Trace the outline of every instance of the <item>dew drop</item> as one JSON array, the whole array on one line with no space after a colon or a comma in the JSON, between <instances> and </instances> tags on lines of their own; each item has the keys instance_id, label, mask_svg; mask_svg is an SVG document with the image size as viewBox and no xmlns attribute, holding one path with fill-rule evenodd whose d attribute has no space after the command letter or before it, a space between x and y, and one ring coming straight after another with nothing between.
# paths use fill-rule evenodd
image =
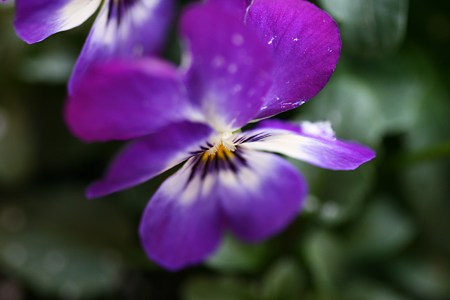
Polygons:
<instances>
[{"instance_id":1,"label":"dew drop","mask_svg":"<svg viewBox=\"0 0 450 300\"><path fill-rule=\"evenodd\" d=\"M232 74L236 73L237 71L237 65L235 64L230 64L228 67L228 72Z\"/></svg>"},{"instance_id":2,"label":"dew drop","mask_svg":"<svg viewBox=\"0 0 450 300\"><path fill-rule=\"evenodd\" d=\"M244 37L240 34L237 33L232 36L232 43L237 46L241 46L244 42Z\"/></svg>"},{"instance_id":3,"label":"dew drop","mask_svg":"<svg viewBox=\"0 0 450 300\"><path fill-rule=\"evenodd\" d=\"M233 86L232 91L235 95L236 94L239 93L242 89L242 85L238 84L237 84Z\"/></svg>"},{"instance_id":4,"label":"dew drop","mask_svg":"<svg viewBox=\"0 0 450 300\"><path fill-rule=\"evenodd\" d=\"M213 59L212 63L214 67L218 68L222 67L225 63L225 61L224 57L220 56L215 56Z\"/></svg>"},{"instance_id":5,"label":"dew drop","mask_svg":"<svg viewBox=\"0 0 450 300\"><path fill-rule=\"evenodd\" d=\"M276 38L278 36L272 36L268 42L268 45L271 45Z\"/></svg>"}]
</instances>

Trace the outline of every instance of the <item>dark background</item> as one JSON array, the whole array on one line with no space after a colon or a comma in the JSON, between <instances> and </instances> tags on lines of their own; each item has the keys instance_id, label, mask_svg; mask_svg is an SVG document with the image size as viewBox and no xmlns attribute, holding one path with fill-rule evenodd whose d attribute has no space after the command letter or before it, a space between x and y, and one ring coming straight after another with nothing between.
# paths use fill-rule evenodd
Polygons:
<instances>
[{"instance_id":1,"label":"dark background","mask_svg":"<svg viewBox=\"0 0 450 300\"><path fill-rule=\"evenodd\" d=\"M16 37L12 24L14 11L13 4L0 7L0 300L36 299L152 299L222 300L258 299L357 300L450 299L450 30L450 3L446 0L322 0L317 2L339 22L343 41L343 52L338 67L329 84L316 98L299 108L279 117L291 120L331 120L339 137L360 141L376 149L377 159L353 172L334 172L296 163L309 182L311 190L305 210L285 232L259 245L247 245L227 237L218 253L201 266L174 273L160 269L148 260L140 247L137 232L141 212L164 176L133 189L93 201L85 200L83 193L87 184L101 175L111 157L120 147L121 143L85 144L72 137L63 123L62 112L66 95L66 81L93 20L74 30L56 35L39 44L27 45ZM164 56L177 62L179 50L175 23Z\"/></svg>"}]
</instances>

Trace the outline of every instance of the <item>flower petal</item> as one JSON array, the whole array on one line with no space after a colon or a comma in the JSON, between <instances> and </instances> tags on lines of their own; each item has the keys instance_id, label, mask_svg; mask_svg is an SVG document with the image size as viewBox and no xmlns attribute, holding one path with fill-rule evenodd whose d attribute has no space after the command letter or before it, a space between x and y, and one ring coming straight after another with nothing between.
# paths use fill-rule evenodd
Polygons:
<instances>
[{"instance_id":1,"label":"flower petal","mask_svg":"<svg viewBox=\"0 0 450 300\"><path fill-rule=\"evenodd\" d=\"M93 67L80 83L80 87L69 99L66 109L66 118L69 126L75 135L87 141L99 141L129 139L144 136L155 131L172 122L186 120L189 108L183 85L175 68L160 61L148 59L131 61L116 61Z\"/></svg>"},{"instance_id":2,"label":"flower petal","mask_svg":"<svg viewBox=\"0 0 450 300\"><path fill-rule=\"evenodd\" d=\"M244 166L239 167L238 172L224 171L219 174L218 187L217 191L221 198L221 203L228 226L240 238L247 241L258 241L269 237L285 228L298 214L307 192L306 182L297 170L285 160L275 155L257 151L245 150L241 155L246 162Z\"/></svg>"},{"instance_id":3,"label":"flower petal","mask_svg":"<svg viewBox=\"0 0 450 300\"><path fill-rule=\"evenodd\" d=\"M341 42L337 26L330 16L309 2L300 0L285 0L281 1L265 0L254 0L245 18L247 26L258 31L260 38L273 52L275 62L273 76L274 82L265 99L265 103L258 115L257 119L265 118L297 107L317 94L328 81L336 66L340 54Z\"/></svg>"},{"instance_id":4,"label":"flower petal","mask_svg":"<svg viewBox=\"0 0 450 300\"><path fill-rule=\"evenodd\" d=\"M16 0L16 11L15 28L19 36L28 43L33 43L41 41L51 35L58 32L68 30L78 26L91 16L97 9L102 0L48 0L44 1L40 0Z\"/></svg>"},{"instance_id":5,"label":"flower petal","mask_svg":"<svg viewBox=\"0 0 450 300\"><path fill-rule=\"evenodd\" d=\"M183 13L181 21L181 32L185 39L188 52L183 63L188 66L186 80L191 100L203 113L208 121L219 131L228 131L239 128L244 125L256 115L262 104L263 98L271 84L271 64L272 60L270 52L258 39L258 37L245 26L240 18L237 18L235 14L223 9L221 4L209 3L203 5L193 5Z\"/></svg>"},{"instance_id":6,"label":"flower petal","mask_svg":"<svg viewBox=\"0 0 450 300\"><path fill-rule=\"evenodd\" d=\"M100 197L115 192L134 186L149 180L152 178L177 165L191 156L191 152L195 151L210 138L212 131L208 126L202 124L186 122L181 122L167 126L158 132L147 136L133 142L120 152L109 168L104 178L94 183L88 188L87 195L90 198Z\"/></svg>"},{"instance_id":7,"label":"flower petal","mask_svg":"<svg viewBox=\"0 0 450 300\"><path fill-rule=\"evenodd\" d=\"M210 0L210 2L219 3L217 4L223 5L223 7L231 11L234 11L240 18L244 15L247 8L250 4L251 4L252 0Z\"/></svg>"},{"instance_id":8,"label":"flower petal","mask_svg":"<svg viewBox=\"0 0 450 300\"><path fill-rule=\"evenodd\" d=\"M250 136L262 136L263 138L251 140L241 146L245 148L263 151L275 152L301 160L323 168L335 170L354 170L362 164L371 160L375 157L375 152L367 147L353 142L337 140L328 122L316 122L318 123L305 122L298 124L297 127L281 122L266 121L269 123L262 126L263 128L244 133Z\"/></svg>"},{"instance_id":9,"label":"flower petal","mask_svg":"<svg viewBox=\"0 0 450 300\"><path fill-rule=\"evenodd\" d=\"M219 207L218 194L209 192L214 190L197 176L190 180L192 158L177 172L162 184L147 206L141 221L140 230L141 241L148 256L159 264L168 269L175 270L201 262L216 249L220 242L223 230L223 225Z\"/></svg>"},{"instance_id":10,"label":"flower petal","mask_svg":"<svg viewBox=\"0 0 450 300\"><path fill-rule=\"evenodd\" d=\"M72 93L80 79L92 63L96 63L106 61L112 58L124 58L137 57L156 53L161 50L165 41L166 33L172 18L175 9L173 0L135 0L133 1L106 1L101 10L95 22L76 64L71 78L69 82L69 92Z\"/></svg>"}]
</instances>

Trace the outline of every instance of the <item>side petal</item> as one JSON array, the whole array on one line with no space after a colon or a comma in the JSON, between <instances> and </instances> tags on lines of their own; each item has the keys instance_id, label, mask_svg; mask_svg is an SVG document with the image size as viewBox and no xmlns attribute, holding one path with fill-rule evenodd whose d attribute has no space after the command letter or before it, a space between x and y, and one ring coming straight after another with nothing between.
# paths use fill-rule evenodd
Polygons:
<instances>
[{"instance_id":1,"label":"side petal","mask_svg":"<svg viewBox=\"0 0 450 300\"><path fill-rule=\"evenodd\" d=\"M96 141L121 140L141 137L156 131L170 123L185 120L189 108L183 85L176 69L172 66L160 61L147 59L109 62L95 67L83 77L80 87L68 100L66 108L66 119L69 127L75 135L86 141Z\"/></svg>"},{"instance_id":2,"label":"side petal","mask_svg":"<svg viewBox=\"0 0 450 300\"><path fill-rule=\"evenodd\" d=\"M20 38L30 44L41 41L51 35L58 32L68 30L78 26L88 19L97 9L102 0L48 0L44 1L38 0L16 0L16 15L14 23L16 31Z\"/></svg>"},{"instance_id":3,"label":"side petal","mask_svg":"<svg viewBox=\"0 0 450 300\"><path fill-rule=\"evenodd\" d=\"M91 31L76 64L69 83L69 93L73 93L80 80L91 64L110 60L113 58L117 58L121 59L125 58L138 57L158 53L162 48L164 44L167 31L172 19L175 9L173 0L150 0L116 1L106 1L99 13Z\"/></svg>"},{"instance_id":4,"label":"side petal","mask_svg":"<svg viewBox=\"0 0 450 300\"><path fill-rule=\"evenodd\" d=\"M186 80L192 103L202 111L208 121L219 131L230 131L241 127L254 117L259 110L263 102L263 98L271 84L271 68L272 60L270 52L258 39L256 35L244 25L241 18L237 18L235 14L223 8L221 4L209 3L202 5L192 5L184 13L181 20L181 32L184 38L187 50L183 64L187 67Z\"/></svg>"},{"instance_id":5,"label":"side petal","mask_svg":"<svg viewBox=\"0 0 450 300\"><path fill-rule=\"evenodd\" d=\"M261 40L272 50L274 58L274 82L265 99L265 103L258 115L257 119L265 118L297 107L317 94L328 81L336 66L340 54L341 44L338 27L328 14L307 1L299 0L285 0L281 1L265 0L254 0L249 9L245 19L247 25L258 32Z\"/></svg>"},{"instance_id":6,"label":"side petal","mask_svg":"<svg viewBox=\"0 0 450 300\"><path fill-rule=\"evenodd\" d=\"M298 214L307 192L306 182L297 170L285 160L273 154L255 151L245 150L240 154L246 165L240 167L237 171L220 172L218 183L218 192L221 198L221 203L228 226L240 238L247 241L259 241L267 238L284 229Z\"/></svg>"},{"instance_id":7,"label":"side petal","mask_svg":"<svg viewBox=\"0 0 450 300\"><path fill-rule=\"evenodd\" d=\"M208 0L211 2L216 3L221 5L226 9L227 9L236 13L238 17L240 17L244 16L246 10L252 1L253 0Z\"/></svg>"},{"instance_id":8,"label":"side petal","mask_svg":"<svg viewBox=\"0 0 450 300\"><path fill-rule=\"evenodd\" d=\"M211 193L212 189L197 176L190 180L192 158L181 169L162 184L148 204L141 221L140 230L141 241L148 256L163 267L172 270L177 270L187 266L199 263L212 253L219 245L223 231L223 227L217 194Z\"/></svg>"},{"instance_id":9,"label":"side petal","mask_svg":"<svg viewBox=\"0 0 450 300\"><path fill-rule=\"evenodd\" d=\"M212 130L207 126L202 124L185 122L169 125L158 132L135 141L130 144L120 152L110 166L104 178L94 183L88 188L87 193L88 198L100 197L112 193L134 186L149 180L154 177L175 166L192 156L192 152L198 150L202 144L205 144L212 134Z\"/></svg>"},{"instance_id":10,"label":"side petal","mask_svg":"<svg viewBox=\"0 0 450 300\"><path fill-rule=\"evenodd\" d=\"M335 136L329 122L319 122L315 123L307 122L300 123L295 126L292 124L285 124L280 121L267 121L262 123L262 128L245 133L245 135L263 137L256 139L250 140L241 146L248 149L279 153L297 159L302 160L320 167L333 170L354 170L362 164L371 160L375 157L375 152L367 147L353 142L338 140Z\"/></svg>"}]
</instances>

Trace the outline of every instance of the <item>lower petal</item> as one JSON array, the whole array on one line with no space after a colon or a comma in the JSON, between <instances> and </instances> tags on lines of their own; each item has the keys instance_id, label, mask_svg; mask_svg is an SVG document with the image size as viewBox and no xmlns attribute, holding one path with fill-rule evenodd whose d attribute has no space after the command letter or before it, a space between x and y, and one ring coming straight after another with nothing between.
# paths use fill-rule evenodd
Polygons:
<instances>
[{"instance_id":1,"label":"lower petal","mask_svg":"<svg viewBox=\"0 0 450 300\"><path fill-rule=\"evenodd\" d=\"M238 237L247 241L258 241L269 237L284 229L298 214L307 192L306 182L296 169L290 163L275 155L262 152L248 151L242 151L242 157L246 162L244 167L240 167L237 172L220 172L218 183L218 191L227 224Z\"/></svg>"},{"instance_id":2,"label":"lower petal","mask_svg":"<svg viewBox=\"0 0 450 300\"><path fill-rule=\"evenodd\" d=\"M44 1L38 0L16 0L16 13L15 26L17 33L22 39L28 43L33 43L38 42L57 32L71 29L81 24L96 11L102 0L48 0Z\"/></svg>"},{"instance_id":3,"label":"lower petal","mask_svg":"<svg viewBox=\"0 0 450 300\"><path fill-rule=\"evenodd\" d=\"M292 124L271 120L262 123L261 128L245 133L245 135L256 136L261 136L265 137L244 144L241 146L250 149L264 151L275 152L301 160L323 168L334 170L354 170L362 164L371 160L375 157L375 152L369 148L354 142L340 140L336 138L332 129L328 122L304 122L297 124Z\"/></svg>"},{"instance_id":4,"label":"lower petal","mask_svg":"<svg viewBox=\"0 0 450 300\"><path fill-rule=\"evenodd\" d=\"M148 204L141 221L140 230L141 241L148 256L163 267L172 270L177 270L187 266L199 263L212 253L219 245L223 231L223 227L217 195L210 193L213 189L198 176L190 181L191 167L192 161L188 161L181 169L162 184Z\"/></svg>"}]
</instances>

